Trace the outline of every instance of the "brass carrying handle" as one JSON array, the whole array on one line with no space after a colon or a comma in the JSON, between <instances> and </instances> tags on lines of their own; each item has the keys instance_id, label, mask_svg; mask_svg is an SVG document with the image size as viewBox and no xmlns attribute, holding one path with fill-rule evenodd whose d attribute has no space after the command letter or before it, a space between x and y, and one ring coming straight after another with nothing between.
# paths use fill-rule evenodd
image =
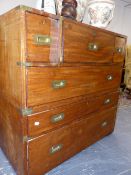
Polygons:
<instances>
[{"instance_id":1,"label":"brass carrying handle","mask_svg":"<svg viewBox=\"0 0 131 175\"><path fill-rule=\"evenodd\" d=\"M98 51L99 47L98 48L98 44L94 43L89 43L88 46L88 50L93 51Z\"/></svg>"},{"instance_id":2,"label":"brass carrying handle","mask_svg":"<svg viewBox=\"0 0 131 175\"><path fill-rule=\"evenodd\" d=\"M110 100L109 98L105 100L104 103L105 105L111 103L111 98Z\"/></svg>"},{"instance_id":3,"label":"brass carrying handle","mask_svg":"<svg viewBox=\"0 0 131 175\"><path fill-rule=\"evenodd\" d=\"M40 45L50 45L52 41L51 37L47 35L43 35L38 34L34 35L34 40L35 44Z\"/></svg>"},{"instance_id":4,"label":"brass carrying handle","mask_svg":"<svg viewBox=\"0 0 131 175\"><path fill-rule=\"evenodd\" d=\"M53 89L57 89L64 88L66 86L67 82L66 80L54 80L53 82L52 80L52 85Z\"/></svg>"},{"instance_id":5,"label":"brass carrying handle","mask_svg":"<svg viewBox=\"0 0 131 175\"><path fill-rule=\"evenodd\" d=\"M122 53L123 52L123 48L119 47L117 47L116 50L117 53Z\"/></svg>"},{"instance_id":6,"label":"brass carrying handle","mask_svg":"<svg viewBox=\"0 0 131 175\"><path fill-rule=\"evenodd\" d=\"M61 150L63 146L63 144L59 144L51 147L49 152L51 153L49 154L53 154Z\"/></svg>"},{"instance_id":7,"label":"brass carrying handle","mask_svg":"<svg viewBox=\"0 0 131 175\"><path fill-rule=\"evenodd\" d=\"M113 75L107 75L107 80L109 81L113 80Z\"/></svg>"},{"instance_id":8,"label":"brass carrying handle","mask_svg":"<svg viewBox=\"0 0 131 175\"><path fill-rule=\"evenodd\" d=\"M64 120L64 113L60 113L60 114L52 116L51 118L51 122L54 123L56 123L60 121Z\"/></svg>"},{"instance_id":9,"label":"brass carrying handle","mask_svg":"<svg viewBox=\"0 0 131 175\"><path fill-rule=\"evenodd\" d=\"M102 128L106 127L108 124L107 120L106 122L105 120L101 125Z\"/></svg>"}]
</instances>

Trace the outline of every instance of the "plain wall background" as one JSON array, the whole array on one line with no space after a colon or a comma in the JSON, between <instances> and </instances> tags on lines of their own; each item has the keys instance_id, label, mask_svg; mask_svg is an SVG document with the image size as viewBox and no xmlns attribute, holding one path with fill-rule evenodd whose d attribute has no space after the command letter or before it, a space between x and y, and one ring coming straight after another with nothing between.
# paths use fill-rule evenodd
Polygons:
<instances>
[{"instance_id":1,"label":"plain wall background","mask_svg":"<svg viewBox=\"0 0 131 175\"><path fill-rule=\"evenodd\" d=\"M22 5L26 5L31 7L35 7L36 1L37 0L0 0L0 14L4 14L2 13L6 12L11 9L21 4Z\"/></svg>"},{"instance_id":2,"label":"plain wall background","mask_svg":"<svg viewBox=\"0 0 131 175\"><path fill-rule=\"evenodd\" d=\"M108 25L107 29L113 31L117 33L123 34L128 36L128 41L127 39L128 44L131 44L131 19L130 21L131 15L131 8L124 7L128 4L120 0L115 0L116 5L114 15L114 17L110 24ZM36 8L36 1L38 0L0 0L0 15L6 12L16 6L21 4L25 5ZM86 23L87 16L85 14L84 22Z\"/></svg>"}]
</instances>

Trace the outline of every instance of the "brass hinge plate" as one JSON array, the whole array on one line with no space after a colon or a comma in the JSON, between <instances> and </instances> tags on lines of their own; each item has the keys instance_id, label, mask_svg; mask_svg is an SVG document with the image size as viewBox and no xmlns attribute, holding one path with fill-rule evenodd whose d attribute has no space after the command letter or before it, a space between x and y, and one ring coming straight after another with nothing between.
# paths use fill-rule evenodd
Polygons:
<instances>
[{"instance_id":1,"label":"brass hinge plate","mask_svg":"<svg viewBox=\"0 0 131 175\"><path fill-rule=\"evenodd\" d=\"M31 62L17 62L18 67L19 66L30 67L33 65Z\"/></svg>"},{"instance_id":2,"label":"brass hinge plate","mask_svg":"<svg viewBox=\"0 0 131 175\"><path fill-rule=\"evenodd\" d=\"M24 136L23 139L23 143L28 141L28 136Z\"/></svg>"},{"instance_id":3,"label":"brass hinge plate","mask_svg":"<svg viewBox=\"0 0 131 175\"><path fill-rule=\"evenodd\" d=\"M23 136L23 143L25 142L29 142L27 141L31 140L31 137L25 136Z\"/></svg>"},{"instance_id":4,"label":"brass hinge plate","mask_svg":"<svg viewBox=\"0 0 131 175\"><path fill-rule=\"evenodd\" d=\"M32 114L33 112L34 111L30 108L24 108L26 109L21 109L21 112L22 116L27 116Z\"/></svg>"},{"instance_id":5,"label":"brass hinge plate","mask_svg":"<svg viewBox=\"0 0 131 175\"><path fill-rule=\"evenodd\" d=\"M59 51L60 58L60 63L64 62L63 61L63 54L62 50L63 44L62 36L63 32L62 27L63 29L62 25L63 27L63 16L61 16L60 19L60 24L59 22L60 27L59 25L60 31L60 36L59 34L60 40L60 46L59 44L60 48L59 50L60 52Z\"/></svg>"},{"instance_id":6,"label":"brass hinge plate","mask_svg":"<svg viewBox=\"0 0 131 175\"><path fill-rule=\"evenodd\" d=\"M32 11L32 8L24 5L20 5L20 10L28 11Z\"/></svg>"}]
</instances>

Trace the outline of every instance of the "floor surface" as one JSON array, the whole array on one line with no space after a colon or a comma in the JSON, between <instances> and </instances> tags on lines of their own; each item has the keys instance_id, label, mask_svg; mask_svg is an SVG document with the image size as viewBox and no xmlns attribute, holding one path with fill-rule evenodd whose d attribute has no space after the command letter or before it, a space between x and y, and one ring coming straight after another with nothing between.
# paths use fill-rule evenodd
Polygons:
<instances>
[{"instance_id":1,"label":"floor surface","mask_svg":"<svg viewBox=\"0 0 131 175\"><path fill-rule=\"evenodd\" d=\"M119 107L117 114L117 120L115 130L112 134L106 137L100 141L86 149L81 152L67 161L65 161L65 162L46 174L47 175L131 175L131 106L121 106L123 107ZM8 161L1 150L0 148L0 175L16 175Z\"/></svg>"}]
</instances>

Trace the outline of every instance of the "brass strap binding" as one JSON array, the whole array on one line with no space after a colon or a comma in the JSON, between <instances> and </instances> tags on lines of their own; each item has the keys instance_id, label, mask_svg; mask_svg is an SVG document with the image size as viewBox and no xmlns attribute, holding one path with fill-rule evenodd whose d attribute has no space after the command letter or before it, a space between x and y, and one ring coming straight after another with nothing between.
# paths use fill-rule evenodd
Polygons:
<instances>
[{"instance_id":1,"label":"brass strap binding","mask_svg":"<svg viewBox=\"0 0 131 175\"><path fill-rule=\"evenodd\" d=\"M23 143L28 142L29 138L28 136L23 136Z\"/></svg>"},{"instance_id":2,"label":"brass strap binding","mask_svg":"<svg viewBox=\"0 0 131 175\"><path fill-rule=\"evenodd\" d=\"M33 64L30 62L18 62L16 63L17 65L18 66L31 67Z\"/></svg>"},{"instance_id":3,"label":"brass strap binding","mask_svg":"<svg viewBox=\"0 0 131 175\"><path fill-rule=\"evenodd\" d=\"M27 116L32 114L33 112L34 111L30 108L24 108L26 109L21 109L21 115L23 116Z\"/></svg>"},{"instance_id":4,"label":"brass strap binding","mask_svg":"<svg viewBox=\"0 0 131 175\"><path fill-rule=\"evenodd\" d=\"M24 11L32 11L32 8L24 5L20 5L19 8Z\"/></svg>"},{"instance_id":5,"label":"brass strap binding","mask_svg":"<svg viewBox=\"0 0 131 175\"><path fill-rule=\"evenodd\" d=\"M60 16L59 27L60 32L58 33L60 33L59 38L59 44L60 42L59 47L59 53L60 63L63 63L63 36L62 38L63 32L63 18L64 17Z\"/></svg>"}]
</instances>

